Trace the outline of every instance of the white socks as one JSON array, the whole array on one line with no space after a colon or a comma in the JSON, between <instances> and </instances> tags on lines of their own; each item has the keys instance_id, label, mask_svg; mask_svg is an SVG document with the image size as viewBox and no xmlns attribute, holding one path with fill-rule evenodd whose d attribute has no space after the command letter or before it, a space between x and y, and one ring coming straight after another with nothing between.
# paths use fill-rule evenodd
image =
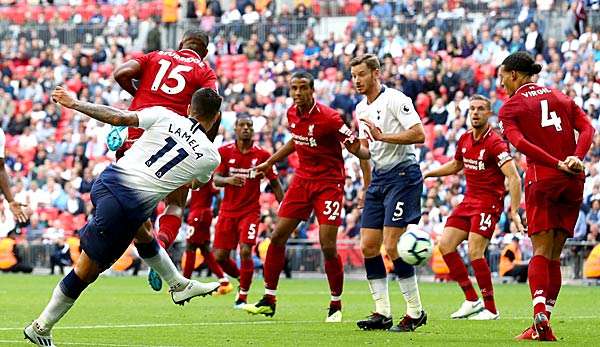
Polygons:
<instances>
[{"instance_id":1,"label":"white socks","mask_svg":"<svg viewBox=\"0 0 600 347\"><path fill-rule=\"evenodd\" d=\"M41 314L35 321L38 325L34 324L39 333L48 333L53 327L68 311L74 304L75 300L66 296L62 291L60 281L53 291L51 299Z\"/></svg>"},{"instance_id":2,"label":"white socks","mask_svg":"<svg viewBox=\"0 0 600 347\"><path fill-rule=\"evenodd\" d=\"M180 274L170 258L164 248L160 247L158 254L153 257L149 258L142 258L146 263L159 274L162 279L168 283L172 291L180 291L184 289L188 284L190 280L187 279Z\"/></svg>"},{"instance_id":3,"label":"white socks","mask_svg":"<svg viewBox=\"0 0 600 347\"><path fill-rule=\"evenodd\" d=\"M376 309L374 310L378 313L386 317L391 317L391 306L388 291L388 285L387 278L376 279L368 280L373 300L374 300Z\"/></svg>"},{"instance_id":4,"label":"white socks","mask_svg":"<svg viewBox=\"0 0 600 347\"><path fill-rule=\"evenodd\" d=\"M406 302L407 306L407 314L412 318L419 318L421 315L422 308L419 290L418 288L416 275L403 279L398 280L400 288Z\"/></svg>"}]
</instances>

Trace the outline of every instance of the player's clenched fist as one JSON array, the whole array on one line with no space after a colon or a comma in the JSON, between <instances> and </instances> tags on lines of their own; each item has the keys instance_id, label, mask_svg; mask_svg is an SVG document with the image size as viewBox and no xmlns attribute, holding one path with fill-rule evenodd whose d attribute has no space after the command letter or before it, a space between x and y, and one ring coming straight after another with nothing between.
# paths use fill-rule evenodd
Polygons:
<instances>
[{"instance_id":1,"label":"player's clenched fist","mask_svg":"<svg viewBox=\"0 0 600 347\"><path fill-rule=\"evenodd\" d=\"M74 105L76 101L67 90L62 87L58 86L57 86L52 93L52 100L55 102L60 104L65 107L70 108Z\"/></svg>"},{"instance_id":2,"label":"player's clenched fist","mask_svg":"<svg viewBox=\"0 0 600 347\"><path fill-rule=\"evenodd\" d=\"M579 172L583 171L585 167L583 163L578 157L574 156L568 156L564 161L564 162L568 168L574 171Z\"/></svg>"}]
</instances>

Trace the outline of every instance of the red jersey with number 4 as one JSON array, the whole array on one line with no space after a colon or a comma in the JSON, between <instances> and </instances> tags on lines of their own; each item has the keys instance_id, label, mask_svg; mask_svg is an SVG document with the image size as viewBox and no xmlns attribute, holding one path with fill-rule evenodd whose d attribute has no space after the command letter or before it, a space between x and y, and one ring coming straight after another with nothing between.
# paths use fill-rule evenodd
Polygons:
<instances>
[{"instance_id":1,"label":"red jersey with number 4","mask_svg":"<svg viewBox=\"0 0 600 347\"><path fill-rule=\"evenodd\" d=\"M192 97L193 93L202 88L210 88L216 90L216 83L217 79L215 73L207 63L203 62L201 57L194 51L187 49L176 51L154 51L135 59L141 66L142 74L140 78L136 94L131 103L130 110L138 110L154 106L163 106L183 116L187 116L187 109ZM136 128L130 128L129 137L134 139L140 136L143 130Z\"/></svg>"},{"instance_id":2,"label":"red jersey with number 4","mask_svg":"<svg viewBox=\"0 0 600 347\"><path fill-rule=\"evenodd\" d=\"M212 205L213 198L219 191L213 185L212 179L200 188L201 189L192 190L191 197L189 204L189 208L191 213L197 211L211 209Z\"/></svg>"},{"instance_id":3,"label":"red jersey with number 4","mask_svg":"<svg viewBox=\"0 0 600 347\"><path fill-rule=\"evenodd\" d=\"M246 179L245 183L241 188L233 185L226 185L224 189L224 196L221 205L220 214L228 216L236 216L260 211L259 197L260 199L260 188L261 179L254 176L255 172L251 169L264 162L270 157L270 153L263 149L257 145L253 145L246 153L242 153L238 148L236 142L219 148L219 152L221 156L221 162L215 172L224 177L238 176ZM271 170L268 170L266 177L269 181L277 178L276 170L274 166Z\"/></svg>"},{"instance_id":4,"label":"red jersey with number 4","mask_svg":"<svg viewBox=\"0 0 600 347\"><path fill-rule=\"evenodd\" d=\"M593 129L584 112L568 97L559 91L532 83L528 83L520 87L514 94L502 107L499 112L500 124L507 139L522 153L526 155L528 165L527 180L531 181L565 175L557 169L558 161L563 161L566 157L575 155L583 159L591 144L593 133ZM579 137L576 142L574 130L579 131Z\"/></svg>"},{"instance_id":5,"label":"red jersey with number 4","mask_svg":"<svg viewBox=\"0 0 600 347\"><path fill-rule=\"evenodd\" d=\"M341 143L355 141L356 137L343 121L340 115L334 110L320 103L316 103L307 114L300 114L296 105L289 108L287 114L288 124L299 160L299 166L295 173L297 177L309 180L332 181L338 183L343 182L345 178L345 171Z\"/></svg>"},{"instance_id":6,"label":"red jersey with number 4","mask_svg":"<svg viewBox=\"0 0 600 347\"><path fill-rule=\"evenodd\" d=\"M489 127L486 133L476 140L473 135L473 129L467 132L461 136L457 144L455 159L464 163L464 172L466 179L466 190L464 203L477 208L481 208L486 211L490 209L494 210L499 209L503 206L503 197L505 193L504 181L505 177L500 168L506 163L512 159L509 153L509 149L507 144L498 134ZM474 211L475 214L480 211Z\"/></svg>"}]
</instances>

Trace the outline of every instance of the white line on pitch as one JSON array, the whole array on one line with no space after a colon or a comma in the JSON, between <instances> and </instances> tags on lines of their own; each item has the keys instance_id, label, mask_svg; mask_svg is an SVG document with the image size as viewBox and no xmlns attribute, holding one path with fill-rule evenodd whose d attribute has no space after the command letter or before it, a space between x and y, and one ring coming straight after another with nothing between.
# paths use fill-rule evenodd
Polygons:
<instances>
[{"instance_id":1,"label":"white line on pitch","mask_svg":"<svg viewBox=\"0 0 600 347\"><path fill-rule=\"evenodd\" d=\"M169 346L161 345L146 345L148 344L141 345L123 344L101 343L94 342L93 345L96 346L119 347L180 347L176 345L167 345ZM30 344L30 342L26 340L0 340L0 345L5 343L10 344L16 344L14 343L23 344ZM60 342L60 345L75 345L88 346L91 344L88 342Z\"/></svg>"}]
</instances>

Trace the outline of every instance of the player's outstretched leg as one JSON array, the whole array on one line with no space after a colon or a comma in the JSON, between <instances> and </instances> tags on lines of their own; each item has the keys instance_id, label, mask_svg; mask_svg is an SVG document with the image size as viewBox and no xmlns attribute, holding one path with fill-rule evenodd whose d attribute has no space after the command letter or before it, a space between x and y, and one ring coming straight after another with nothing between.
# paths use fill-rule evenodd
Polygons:
<instances>
[{"instance_id":1,"label":"player's outstretched leg","mask_svg":"<svg viewBox=\"0 0 600 347\"><path fill-rule=\"evenodd\" d=\"M141 258L161 276L169 285L173 302L177 304L182 305L187 302L192 298L198 296L205 296L217 291L220 285L218 282L202 283L194 280L190 280L184 277L180 274L164 249L160 247L156 239L152 238L150 242L144 243L137 241L135 245Z\"/></svg>"}]
</instances>

